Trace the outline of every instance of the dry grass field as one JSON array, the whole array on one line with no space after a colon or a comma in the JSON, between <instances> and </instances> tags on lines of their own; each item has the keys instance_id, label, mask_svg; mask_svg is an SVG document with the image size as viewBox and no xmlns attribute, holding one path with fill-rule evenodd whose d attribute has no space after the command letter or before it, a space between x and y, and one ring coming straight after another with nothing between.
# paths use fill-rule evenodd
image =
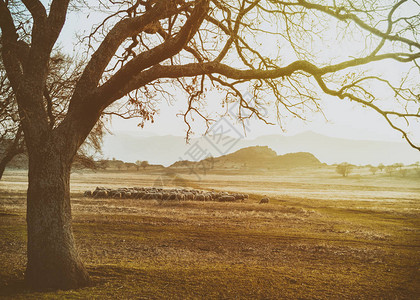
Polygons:
<instances>
[{"instance_id":1,"label":"dry grass field","mask_svg":"<svg viewBox=\"0 0 420 300\"><path fill-rule=\"evenodd\" d=\"M37 293L25 289L23 282L26 254L25 200L26 174L21 171L8 171L0 183L0 297L19 299L51 299L55 298L80 299L296 299L420 299L420 179L413 177L391 177L383 174L371 175L365 170L358 170L348 178L342 178L329 166L321 169L246 175L214 172L198 177L193 174L154 174L150 172L75 172L72 176L72 200L74 233L82 256L92 276L92 285L78 290ZM248 193L251 197L244 203L194 202L159 202L154 200L106 199L83 198L82 191L98 186L117 187L152 186L157 184L185 186L204 189ZM269 205L256 203L265 195L271 199Z\"/></svg>"}]
</instances>

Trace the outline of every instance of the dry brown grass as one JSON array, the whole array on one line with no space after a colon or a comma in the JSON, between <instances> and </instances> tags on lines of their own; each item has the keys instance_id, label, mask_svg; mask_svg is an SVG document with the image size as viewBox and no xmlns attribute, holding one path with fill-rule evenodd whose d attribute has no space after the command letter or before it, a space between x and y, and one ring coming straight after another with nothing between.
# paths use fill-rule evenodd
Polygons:
<instances>
[{"instance_id":1,"label":"dry brown grass","mask_svg":"<svg viewBox=\"0 0 420 300\"><path fill-rule=\"evenodd\" d=\"M99 186L152 186L158 174L114 173L110 172L74 174L72 182L74 231L81 254L93 278L93 286L77 290L42 293L27 291L22 284L26 257L25 206L24 194L26 186L24 174L17 172L7 173L0 187L0 294L8 298L55 298L60 297L82 299L94 298L125 299L137 298L158 299L222 298L255 299L301 298L332 299L417 299L420 295L419 280L420 252L419 228L420 189L417 181L409 179L393 179L385 177L341 179L328 170L316 170L303 174L233 175L213 174L202 177L202 181L194 181L194 175L183 174L184 182L207 189L238 191L252 193L247 203L189 202L161 202L146 200L89 199L81 197L81 191ZM263 195L270 195L271 204L260 205L256 203Z\"/></svg>"}]
</instances>

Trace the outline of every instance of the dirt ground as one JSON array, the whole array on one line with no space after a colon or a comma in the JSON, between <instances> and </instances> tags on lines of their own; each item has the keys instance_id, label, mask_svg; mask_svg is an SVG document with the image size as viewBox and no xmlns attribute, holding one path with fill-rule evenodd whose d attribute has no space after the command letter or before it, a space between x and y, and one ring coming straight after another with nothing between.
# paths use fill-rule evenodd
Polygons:
<instances>
[{"instance_id":1,"label":"dirt ground","mask_svg":"<svg viewBox=\"0 0 420 300\"><path fill-rule=\"evenodd\" d=\"M72 176L72 201L74 234L82 257L93 279L92 286L76 290L38 293L27 290L23 284L26 256L25 194L27 185L25 171L7 171L0 184L0 297L18 299L51 299L56 298L79 299L340 299L420 299L420 178L390 177L384 174L372 175L361 169L348 178L342 178L329 167L320 169L246 175L231 173L192 174L136 172L75 172ZM116 187L153 186L157 184L250 193L250 198L243 203L193 202L159 202L154 200L108 199L83 198L82 191L99 186ZM270 198L270 204L257 204L264 195Z\"/></svg>"}]
</instances>

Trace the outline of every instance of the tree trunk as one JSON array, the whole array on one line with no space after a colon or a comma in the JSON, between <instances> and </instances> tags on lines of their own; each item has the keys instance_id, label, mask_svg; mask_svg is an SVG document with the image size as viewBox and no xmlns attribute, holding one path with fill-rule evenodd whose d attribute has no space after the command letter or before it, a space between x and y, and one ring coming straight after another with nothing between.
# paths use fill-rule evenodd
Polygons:
<instances>
[{"instance_id":1,"label":"tree trunk","mask_svg":"<svg viewBox=\"0 0 420 300\"><path fill-rule=\"evenodd\" d=\"M26 280L30 287L37 289L69 289L84 286L90 282L87 272L80 259L76 248L71 225L70 190L70 176L71 160L67 159L72 155L66 155L69 150L59 147L60 143L51 142L44 144L35 151L29 151L29 185L27 195L27 223L28 241L27 245L28 259L26 274Z\"/></svg>"}]
</instances>

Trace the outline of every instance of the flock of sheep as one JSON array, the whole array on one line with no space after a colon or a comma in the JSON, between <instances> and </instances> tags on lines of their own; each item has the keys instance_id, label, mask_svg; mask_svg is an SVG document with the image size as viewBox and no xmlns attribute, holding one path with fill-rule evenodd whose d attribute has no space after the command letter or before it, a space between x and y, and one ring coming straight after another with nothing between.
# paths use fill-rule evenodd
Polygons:
<instances>
[{"instance_id":1,"label":"flock of sheep","mask_svg":"<svg viewBox=\"0 0 420 300\"><path fill-rule=\"evenodd\" d=\"M186 200L205 201L233 202L238 201L243 201L248 198L248 194L239 194L241 193L230 194L226 192L211 192L193 189L175 189L177 188L170 189L166 189L154 187L143 187L123 188L113 189L102 187L96 187L95 191L84 191L84 197L103 198L130 199L161 200L173 200L182 201Z\"/></svg>"}]
</instances>

